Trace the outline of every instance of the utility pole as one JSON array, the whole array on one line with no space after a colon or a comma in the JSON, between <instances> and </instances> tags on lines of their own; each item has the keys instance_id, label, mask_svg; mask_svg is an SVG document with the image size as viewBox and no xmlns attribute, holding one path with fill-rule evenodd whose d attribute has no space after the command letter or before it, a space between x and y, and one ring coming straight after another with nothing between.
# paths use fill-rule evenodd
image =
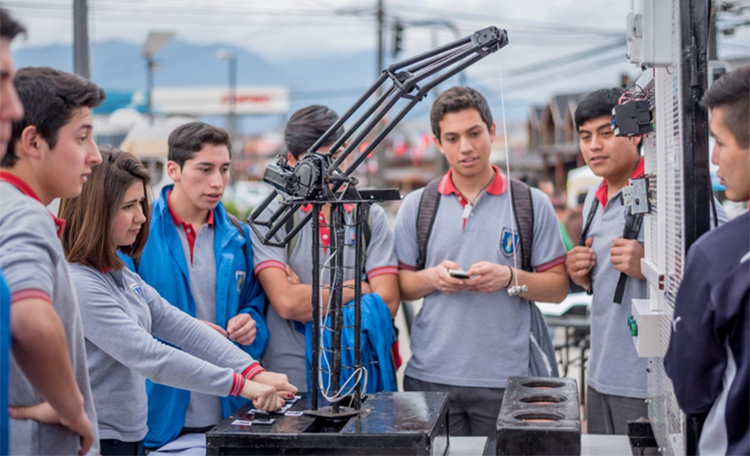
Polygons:
<instances>
[{"instance_id":1,"label":"utility pole","mask_svg":"<svg viewBox=\"0 0 750 456\"><path fill-rule=\"evenodd\" d=\"M384 0L377 0L376 14L377 40L377 52L376 73L375 78L379 77L381 72L384 68ZM384 185L384 170L386 166L385 147L385 141L383 141L373 151L374 157L377 164L377 169L372 175L372 179L369 185L375 188L382 188ZM372 131L372 136L377 136L381 130L382 125L378 124ZM379 97L381 94L379 87L375 95Z\"/></svg>"},{"instance_id":2,"label":"utility pole","mask_svg":"<svg viewBox=\"0 0 750 456\"><path fill-rule=\"evenodd\" d=\"M236 145L239 141L238 135L236 107L237 89L237 57L235 53L226 49L222 49L217 52L217 58L228 61L228 95L227 130L231 143L232 148L231 153L234 158L243 151ZM236 172L233 167L230 173L232 186L236 181Z\"/></svg>"},{"instance_id":3,"label":"utility pole","mask_svg":"<svg viewBox=\"0 0 750 456\"><path fill-rule=\"evenodd\" d=\"M217 51L217 58L228 61L228 97L227 128L230 138L234 142L236 131L236 101L237 79L237 58L235 53L225 49Z\"/></svg>"},{"instance_id":4,"label":"utility pole","mask_svg":"<svg viewBox=\"0 0 750 456\"><path fill-rule=\"evenodd\" d=\"M153 56L154 55L148 55L144 57L146 61L147 79L147 113L149 120L149 124L154 125L153 104L152 98L153 96L153 86L154 72L157 67L157 65Z\"/></svg>"},{"instance_id":5,"label":"utility pole","mask_svg":"<svg viewBox=\"0 0 750 456\"><path fill-rule=\"evenodd\" d=\"M153 98L153 85L154 71L158 68L158 64L155 59L155 54L161 50L174 35L174 32L159 32L151 31L148 36L146 41L142 49L141 54L146 61L147 79L147 109L150 125L153 125L154 121L152 96Z\"/></svg>"},{"instance_id":6,"label":"utility pole","mask_svg":"<svg viewBox=\"0 0 750 456\"><path fill-rule=\"evenodd\" d=\"M709 12L708 47L708 61L717 60L717 15L718 9L715 3L713 1L711 4L711 8Z\"/></svg>"},{"instance_id":7,"label":"utility pole","mask_svg":"<svg viewBox=\"0 0 750 456\"><path fill-rule=\"evenodd\" d=\"M74 0L73 4L74 34L73 54L74 64L74 72L79 75L90 80L89 48L88 35L88 15L87 0Z\"/></svg>"},{"instance_id":8,"label":"utility pole","mask_svg":"<svg viewBox=\"0 0 750 456\"><path fill-rule=\"evenodd\" d=\"M384 65L384 0L377 0L376 19L377 17L377 52L376 73L375 78L379 77Z\"/></svg>"}]
</instances>

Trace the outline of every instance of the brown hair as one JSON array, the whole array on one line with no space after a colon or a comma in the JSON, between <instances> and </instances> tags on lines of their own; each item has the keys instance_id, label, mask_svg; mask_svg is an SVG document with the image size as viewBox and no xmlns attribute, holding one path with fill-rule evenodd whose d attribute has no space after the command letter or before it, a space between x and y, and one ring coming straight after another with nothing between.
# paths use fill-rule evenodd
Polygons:
<instances>
[{"instance_id":1,"label":"brown hair","mask_svg":"<svg viewBox=\"0 0 750 456\"><path fill-rule=\"evenodd\" d=\"M19 34L25 35L26 31L23 25L18 22L11 17L5 9L0 9L0 38L7 39L11 41Z\"/></svg>"},{"instance_id":2,"label":"brown hair","mask_svg":"<svg viewBox=\"0 0 750 456\"><path fill-rule=\"evenodd\" d=\"M177 127L168 137L168 160L176 162L181 170L186 161L193 158L202 148L206 144L218 146L223 144L229 149L230 159L232 149L231 140L227 131L221 128L210 125L199 121L195 121Z\"/></svg>"},{"instance_id":3,"label":"brown hair","mask_svg":"<svg viewBox=\"0 0 750 456\"><path fill-rule=\"evenodd\" d=\"M0 161L0 167L11 168L16 164L18 157L15 151L15 144L28 126L34 126L51 149L55 148L58 140L59 130L70 122L77 110L87 107L92 109L100 105L106 97L105 91L89 80L78 75L47 67L26 67L18 70L14 79L14 84L24 109L24 115L21 120L13 122L12 131L6 155Z\"/></svg>"},{"instance_id":4,"label":"brown hair","mask_svg":"<svg viewBox=\"0 0 750 456\"><path fill-rule=\"evenodd\" d=\"M285 142L288 152L297 160L309 150L312 146L339 118L335 111L325 106L319 105L312 105L300 109L291 116L286 125L284 135ZM343 125L331 135L323 146L332 146L345 132Z\"/></svg>"},{"instance_id":5,"label":"brown hair","mask_svg":"<svg viewBox=\"0 0 750 456\"><path fill-rule=\"evenodd\" d=\"M459 112L468 109L476 109L479 113L488 130L491 130L493 122L492 114L485 97L476 90L469 87L455 86L441 93L433 103L430 113L430 118L431 128L434 136L441 142L441 132L439 123L446 114Z\"/></svg>"},{"instance_id":6,"label":"brown hair","mask_svg":"<svg viewBox=\"0 0 750 456\"><path fill-rule=\"evenodd\" d=\"M744 149L750 147L750 64L738 68L722 76L711 85L705 93L701 101L702 106L713 109L719 108L724 110L723 120L728 130L732 133L738 146Z\"/></svg>"},{"instance_id":7,"label":"brown hair","mask_svg":"<svg viewBox=\"0 0 750 456\"><path fill-rule=\"evenodd\" d=\"M116 149L101 150L103 161L92 169L92 173L80 196L62 200L59 211L60 217L66 220L61 239L66 258L70 262L89 266L101 271L110 269L121 270L126 264L118 257L111 231L114 219L127 189L134 181L139 181L143 184L145 193L150 180L149 173L143 164L132 154ZM134 243L130 246L120 247L120 251L132 257L139 256L148 238L149 224L147 220L143 225ZM143 212L148 220L151 213L147 196L142 203Z\"/></svg>"}]
</instances>

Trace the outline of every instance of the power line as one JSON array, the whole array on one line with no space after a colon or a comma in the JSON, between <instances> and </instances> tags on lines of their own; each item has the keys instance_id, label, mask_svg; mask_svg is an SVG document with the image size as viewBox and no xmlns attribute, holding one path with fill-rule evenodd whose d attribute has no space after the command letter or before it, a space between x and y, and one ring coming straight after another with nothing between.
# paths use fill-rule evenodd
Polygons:
<instances>
[{"instance_id":1,"label":"power line","mask_svg":"<svg viewBox=\"0 0 750 456\"><path fill-rule=\"evenodd\" d=\"M495 16L482 13L474 13L470 12L429 7L417 6L408 4L394 3L390 3L391 11L396 10L408 10L415 11L421 14L427 12L441 18L449 17L453 19L462 19L479 22L486 24L488 20L501 23L503 28L509 28L510 24L555 32L562 32L580 34L590 34L602 36L612 36L616 34L622 34L622 32L592 27L578 26L566 26L555 23L507 17L508 16Z\"/></svg>"},{"instance_id":2,"label":"power line","mask_svg":"<svg viewBox=\"0 0 750 456\"><path fill-rule=\"evenodd\" d=\"M615 55L613 56L607 56L584 65L579 65L573 68L570 68L564 71L558 71L532 79L525 79L515 83L505 84L503 88L505 92L516 89L520 87L527 89L534 87L536 85L545 85L553 80L558 81L566 79L567 76L579 76L589 70L605 68L617 63L621 63L625 60L623 55ZM491 78L487 77L486 79L477 79L476 82L481 83L488 81L497 82L497 78Z\"/></svg>"},{"instance_id":3,"label":"power line","mask_svg":"<svg viewBox=\"0 0 750 456\"><path fill-rule=\"evenodd\" d=\"M504 73L509 77L513 78L548 70L558 71L561 67L569 65L580 65L582 60L589 59L616 49L624 49L625 44L624 39L620 42L610 43L593 48L568 54L552 59L548 59L518 68L511 68ZM491 71L484 71L482 72L474 73L475 77L483 77ZM624 59L624 53L620 53L617 58Z\"/></svg>"},{"instance_id":4,"label":"power line","mask_svg":"<svg viewBox=\"0 0 750 456\"><path fill-rule=\"evenodd\" d=\"M168 24L194 24L206 26L211 26L229 23L236 24L238 17L245 17L249 16L259 22L269 18L275 18L274 25L287 24L297 26L309 26L311 17L321 20L333 20L340 16L332 13L315 10L306 10L293 13L282 11L265 10L261 11L251 10L230 11L226 10L181 9L179 10L150 7L147 12L142 9L125 8L115 9L91 8L90 13L96 21L107 22L128 22ZM39 2L28 2L18 3L11 1L7 7L13 11L27 17L43 17L68 20L72 17L72 10L59 4ZM314 24L315 27L323 24Z\"/></svg>"},{"instance_id":5,"label":"power line","mask_svg":"<svg viewBox=\"0 0 750 456\"><path fill-rule=\"evenodd\" d=\"M173 3L163 0L149 4L148 10L143 9L143 2L124 2L117 0L100 0L91 4L90 10L98 20L110 20L107 16L114 16L112 20L122 21L136 19L147 22L173 20L199 19L201 24L206 24L208 18L213 21L228 20L235 22L239 16L252 16L258 18L273 17L308 20L312 17L336 19L342 15L359 16L366 19L373 19L372 8L347 9L330 7L312 8L302 8L295 3L292 7L260 8L256 5L251 5L235 2L229 3L213 2L208 6L185 5L179 2ZM546 22L503 17L488 17L488 15L431 8L426 10L442 20L446 17L467 19L484 23L489 19L504 22L506 27L514 26L517 34L525 29L535 33L543 33L608 36L613 36L616 32L590 27L571 27ZM56 13L71 13L70 4L40 0L6 0L5 3L12 8L50 17ZM415 10L411 5L398 5L399 10ZM419 8L420 17L425 18L425 8ZM389 20L396 20L392 13L388 15Z\"/></svg>"},{"instance_id":6,"label":"power line","mask_svg":"<svg viewBox=\"0 0 750 456\"><path fill-rule=\"evenodd\" d=\"M227 16L235 18L240 15L277 16L285 17L296 16L306 18L317 15L331 16L332 14L319 9L301 8L297 7L291 10L287 8L242 8L243 3L236 3L224 5L213 3L209 6L192 6L174 3L174 5L162 0L148 5L148 10L143 9L144 3L138 2L103 1L93 2L90 7L91 11L100 14L106 13L117 14L132 12L145 16L164 15L175 17L186 15L198 15L202 17L213 16ZM16 9L27 9L37 11L44 10L71 11L70 4L40 0L7 0L3 2Z\"/></svg>"},{"instance_id":7,"label":"power line","mask_svg":"<svg viewBox=\"0 0 750 456\"><path fill-rule=\"evenodd\" d=\"M595 56L607 51L618 49L624 50L626 43L624 35L621 40L570 54L560 57L552 59L548 59L543 62L533 64L513 70L509 72L509 76L517 76L535 72L562 65L577 63L578 60Z\"/></svg>"}]
</instances>

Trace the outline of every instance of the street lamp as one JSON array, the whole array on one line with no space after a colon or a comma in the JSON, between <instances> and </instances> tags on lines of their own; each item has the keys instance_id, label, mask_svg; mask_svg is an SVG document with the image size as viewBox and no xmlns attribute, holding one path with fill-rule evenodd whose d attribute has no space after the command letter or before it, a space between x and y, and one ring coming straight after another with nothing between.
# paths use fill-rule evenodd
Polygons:
<instances>
[{"instance_id":1,"label":"street lamp","mask_svg":"<svg viewBox=\"0 0 750 456\"><path fill-rule=\"evenodd\" d=\"M234 137L236 133L236 98L237 76L237 61L235 53L225 49L217 51L217 58L228 61L228 102L227 129L231 140L234 144Z\"/></svg>"},{"instance_id":2,"label":"street lamp","mask_svg":"<svg viewBox=\"0 0 750 456\"><path fill-rule=\"evenodd\" d=\"M145 58L147 67L147 111L149 118L150 124L153 124L153 109L152 102L153 80L153 73L158 67L154 57L167 43L174 36L174 32L155 32L150 32L142 49L142 56Z\"/></svg>"}]
</instances>

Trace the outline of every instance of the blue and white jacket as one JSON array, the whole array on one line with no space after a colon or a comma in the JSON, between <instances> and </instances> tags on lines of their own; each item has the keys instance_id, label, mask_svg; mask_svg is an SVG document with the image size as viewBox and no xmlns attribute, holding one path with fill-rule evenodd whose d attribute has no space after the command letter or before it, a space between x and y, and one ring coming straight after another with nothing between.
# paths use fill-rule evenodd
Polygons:
<instances>
[{"instance_id":1,"label":"blue and white jacket","mask_svg":"<svg viewBox=\"0 0 750 456\"><path fill-rule=\"evenodd\" d=\"M253 260L249 229L244 223L242 234L231 222L221 202L214 210L214 249L217 275L216 306L216 324L225 328L231 318L241 313L248 313L256 322L257 333L255 341L249 346L237 345L257 360L262 355L268 340L268 331L264 317L265 295L253 272ZM196 313L194 300L190 289L189 274L181 242L167 203L167 194L173 186L167 186L162 190L159 200L154 204L150 226L149 238L138 263L137 272L148 284L152 286L171 304L194 317ZM176 438L184 425L185 414L190 398L190 392L146 381L149 399L148 424L149 431L145 441L146 447L159 447ZM247 402L240 396L221 398L223 418Z\"/></svg>"},{"instance_id":2,"label":"blue and white jacket","mask_svg":"<svg viewBox=\"0 0 750 456\"><path fill-rule=\"evenodd\" d=\"M0 270L0 456L4 456L9 454L9 434L8 401L9 367L11 333L10 324L10 291Z\"/></svg>"}]
</instances>

